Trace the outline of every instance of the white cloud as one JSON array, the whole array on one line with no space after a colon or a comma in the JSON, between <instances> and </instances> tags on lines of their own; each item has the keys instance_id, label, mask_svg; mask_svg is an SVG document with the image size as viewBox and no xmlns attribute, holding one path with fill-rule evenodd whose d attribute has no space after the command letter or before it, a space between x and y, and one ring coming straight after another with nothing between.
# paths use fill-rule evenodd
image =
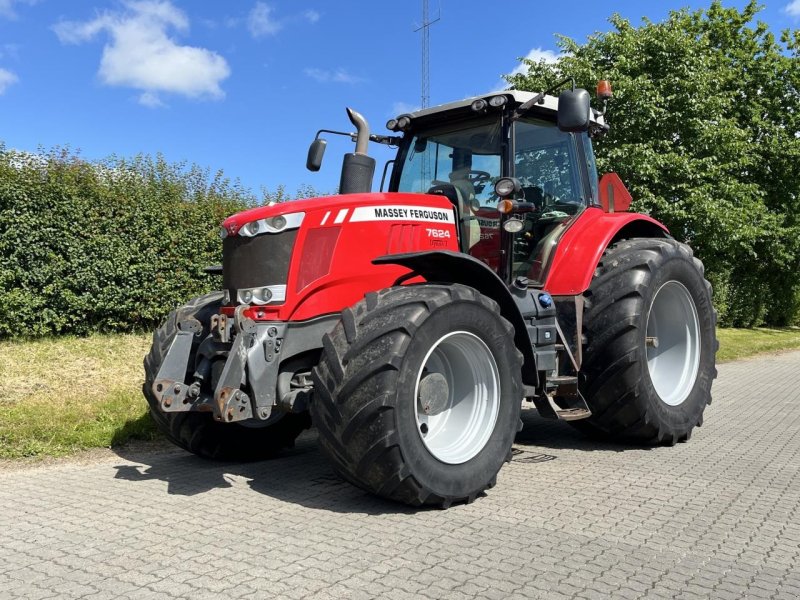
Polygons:
<instances>
[{"instance_id":1,"label":"white cloud","mask_svg":"<svg viewBox=\"0 0 800 600\"><path fill-rule=\"evenodd\" d=\"M784 7L784 11L791 16L800 17L800 0L794 0L788 4Z\"/></svg>"},{"instance_id":2,"label":"white cloud","mask_svg":"<svg viewBox=\"0 0 800 600\"><path fill-rule=\"evenodd\" d=\"M557 52L538 47L530 50L524 58L533 62L537 63L542 61L548 64L555 64L560 56ZM520 62L507 76L511 76L519 74L528 74L528 67L527 63ZM509 84L504 78L497 82L489 93L495 93L509 89Z\"/></svg>"},{"instance_id":3,"label":"white cloud","mask_svg":"<svg viewBox=\"0 0 800 600\"><path fill-rule=\"evenodd\" d=\"M537 63L542 61L548 64L556 63L558 58L558 53L551 50L543 49L538 47L530 50L528 54L524 58L533 62ZM509 75L524 74L528 73L528 65L521 62Z\"/></svg>"},{"instance_id":4,"label":"white cloud","mask_svg":"<svg viewBox=\"0 0 800 600\"><path fill-rule=\"evenodd\" d=\"M224 58L211 50L179 44L169 33L172 29L181 34L189 31L189 22L184 12L177 8L168 0L130 0L123 3L124 9L117 12L106 12L87 22L60 22L52 28L62 42L76 44L90 40L102 32L106 32L111 40L104 47L98 74L102 83L112 86L129 87L143 91L138 100L147 107L163 106L158 94L162 92L179 94L192 98L221 98L225 95L219 84L230 75L230 69Z\"/></svg>"},{"instance_id":5,"label":"white cloud","mask_svg":"<svg viewBox=\"0 0 800 600\"><path fill-rule=\"evenodd\" d=\"M305 74L319 82L324 83L332 82L337 83L346 83L351 84L363 81L363 79L349 73L346 69L340 68L333 70L328 70L316 68L307 68L303 70Z\"/></svg>"},{"instance_id":6,"label":"white cloud","mask_svg":"<svg viewBox=\"0 0 800 600\"><path fill-rule=\"evenodd\" d=\"M146 91L141 94L138 98L138 102L144 106L151 108L159 108L167 106L160 98L157 93L150 91Z\"/></svg>"},{"instance_id":7,"label":"white cloud","mask_svg":"<svg viewBox=\"0 0 800 600\"><path fill-rule=\"evenodd\" d=\"M247 20L247 27L253 37L258 38L267 35L275 35L283 26L280 22L276 21L272 16L273 9L264 2L257 2L249 14Z\"/></svg>"},{"instance_id":8,"label":"white cloud","mask_svg":"<svg viewBox=\"0 0 800 600\"><path fill-rule=\"evenodd\" d=\"M16 19L17 15L14 9L14 4L24 4L30 6L35 4L38 0L0 0L0 16L9 19Z\"/></svg>"},{"instance_id":9,"label":"white cloud","mask_svg":"<svg viewBox=\"0 0 800 600\"><path fill-rule=\"evenodd\" d=\"M0 68L0 96L4 93L8 87L18 82L18 77L12 72L5 69Z\"/></svg>"},{"instance_id":10,"label":"white cloud","mask_svg":"<svg viewBox=\"0 0 800 600\"><path fill-rule=\"evenodd\" d=\"M253 7L244 21L252 37L256 39L267 36L275 35L286 27L302 21L315 25L321 18L321 13L313 9L307 9L302 12L290 14L279 19L274 16L274 9L269 3L258 1ZM227 18L226 24L230 27L236 27L243 21L239 17Z\"/></svg>"}]
</instances>

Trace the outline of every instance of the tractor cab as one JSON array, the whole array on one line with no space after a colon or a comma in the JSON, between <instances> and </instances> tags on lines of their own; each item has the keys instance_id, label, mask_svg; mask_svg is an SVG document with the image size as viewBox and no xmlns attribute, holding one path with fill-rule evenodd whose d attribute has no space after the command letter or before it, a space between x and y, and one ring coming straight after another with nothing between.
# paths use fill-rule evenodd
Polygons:
<instances>
[{"instance_id":1,"label":"tractor cab","mask_svg":"<svg viewBox=\"0 0 800 600\"><path fill-rule=\"evenodd\" d=\"M541 285L550 254L560 233L587 207L598 203L598 181L590 135L604 130L602 116L593 114L587 125L568 132L558 125L558 99L521 91L509 91L490 96L472 98L403 115L386 123L390 130L403 133L389 184L388 191L441 194L450 198L458 212L461 250L484 262L507 281L517 277L525 277L534 285ZM533 100L532 107L519 110Z\"/></svg>"}]
</instances>

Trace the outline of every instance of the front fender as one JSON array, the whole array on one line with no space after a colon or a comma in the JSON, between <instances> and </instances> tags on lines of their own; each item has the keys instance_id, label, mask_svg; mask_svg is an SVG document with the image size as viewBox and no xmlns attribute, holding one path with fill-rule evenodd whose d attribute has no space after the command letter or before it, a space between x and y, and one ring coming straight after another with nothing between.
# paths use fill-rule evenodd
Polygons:
<instances>
[{"instance_id":1,"label":"front fender","mask_svg":"<svg viewBox=\"0 0 800 600\"><path fill-rule=\"evenodd\" d=\"M597 266L605 250L614 242L625 237L666 237L670 234L665 226L647 215L626 212L608 213L593 207L585 210L562 235L554 252L543 286L553 296L581 294L588 289Z\"/></svg>"},{"instance_id":2,"label":"front fender","mask_svg":"<svg viewBox=\"0 0 800 600\"><path fill-rule=\"evenodd\" d=\"M515 331L515 345L523 353L523 383L536 385L536 363L526 325L514 296L509 288L492 269L482 262L467 254L451 251L423 251L419 252L387 255L376 258L372 262L377 265L396 264L410 269L412 273L400 280L405 282L412 276L422 276L427 282L446 283L457 283L469 286L498 303L502 316L511 323ZM520 291L522 301L526 298L525 291Z\"/></svg>"}]
</instances>

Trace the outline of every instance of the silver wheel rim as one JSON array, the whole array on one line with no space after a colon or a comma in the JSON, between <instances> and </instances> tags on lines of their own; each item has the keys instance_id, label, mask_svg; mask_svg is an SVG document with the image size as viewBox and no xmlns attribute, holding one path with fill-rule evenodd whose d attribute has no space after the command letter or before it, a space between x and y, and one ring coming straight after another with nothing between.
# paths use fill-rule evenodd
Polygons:
<instances>
[{"instance_id":1,"label":"silver wheel rim","mask_svg":"<svg viewBox=\"0 0 800 600\"><path fill-rule=\"evenodd\" d=\"M484 341L470 332L458 331L443 336L429 350L417 375L414 393L417 431L429 452L439 461L449 464L461 464L473 458L485 447L495 427L499 412L500 388L499 372L494 356ZM439 414L430 414L425 410L424 401L420 396L420 382L432 373L442 375L447 384L446 403Z\"/></svg>"},{"instance_id":2,"label":"silver wheel rim","mask_svg":"<svg viewBox=\"0 0 800 600\"><path fill-rule=\"evenodd\" d=\"M678 406L686 400L693 388L699 368L700 350L700 332L698 315L693 299L685 286L677 281L668 281L657 290L648 313L645 339L647 363L651 381L661 400L669 406Z\"/></svg>"}]
</instances>

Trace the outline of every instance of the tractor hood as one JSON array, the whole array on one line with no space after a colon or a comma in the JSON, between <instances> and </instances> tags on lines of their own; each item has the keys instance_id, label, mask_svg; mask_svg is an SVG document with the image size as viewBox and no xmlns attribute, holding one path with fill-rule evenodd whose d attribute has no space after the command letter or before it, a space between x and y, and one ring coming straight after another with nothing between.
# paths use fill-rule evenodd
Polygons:
<instances>
[{"instance_id":1,"label":"tractor hood","mask_svg":"<svg viewBox=\"0 0 800 600\"><path fill-rule=\"evenodd\" d=\"M453 207L447 199L442 196L436 195L401 193L364 193L312 198L278 203L250 209L230 216L222 224L221 236L239 235L250 236L274 232L281 229L298 227L307 213L323 211L321 224L336 224L369 216L363 211L355 211L359 207L392 208L396 205L408 206L396 213L403 220L413 221L418 220L414 205L423 205L419 208L440 209L429 220L434 221L442 219L448 222L452 217ZM360 216L355 212L364 213ZM276 217L283 217L282 221Z\"/></svg>"},{"instance_id":2,"label":"tractor hood","mask_svg":"<svg viewBox=\"0 0 800 600\"><path fill-rule=\"evenodd\" d=\"M231 313L236 305L250 305L247 317L258 320L306 320L322 314L336 314L361 299L365 291L389 287L408 272L408 268L397 265L374 265L372 260L386 255L433 250L459 251L459 236L454 206L445 196L413 193L355 193L346 195L290 201L257 208L233 215L224 221L222 232L222 266L223 308Z\"/></svg>"}]
</instances>

